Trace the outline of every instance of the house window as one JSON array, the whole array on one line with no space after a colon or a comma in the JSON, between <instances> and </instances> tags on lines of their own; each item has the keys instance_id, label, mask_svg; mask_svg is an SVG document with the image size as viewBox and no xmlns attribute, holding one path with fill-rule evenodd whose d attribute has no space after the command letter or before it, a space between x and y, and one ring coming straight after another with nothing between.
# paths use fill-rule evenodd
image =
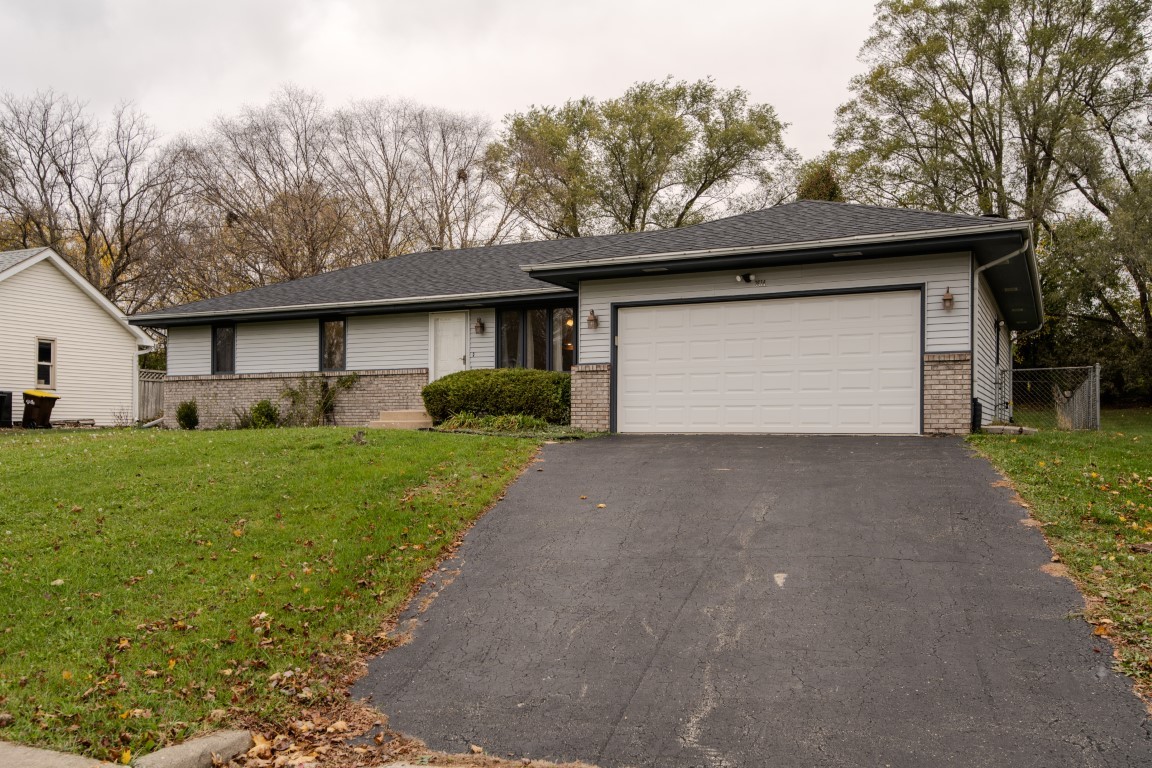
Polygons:
<instances>
[{"instance_id":1,"label":"house window","mask_svg":"<svg viewBox=\"0 0 1152 768\"><path fill-rule=\"evenodd\" d=\"M212 327L212 374L230 374L235 372L235 325L230 324L226 325L217 325Z\"/></svg>"},{"instance_id":2,"label":"house window","mask_svg":"<svg viewBox=\"0 0 1152 768\"><path fill-rule=\"evenodd\" d=\"M574 309L570 307L556 308L534 308L501 310L498 315L499 367L520 367L559 371L570 371L575 359L575 340Z\"/></svg>"},{"instance_id":3,"label":"house window","mask_svg":"<svg viewBox=\"0 0 1152 768\"><path fill-rule=\"evenodd\" d=\"M56 362L55 347L55 341L50 339L37 339L37 348L36 387L44 389L53 389L56 385L55 366Z\"/></svg>"},{"instance_id":4,"label":"house window","mask_svg":"<svg viewBox=\"0 0 1152 768\"><path fill-rule=\"evenodd\" d=\"M320 325L321 337L320 341L321 349L321 370L328 371L337 371L346 369L346 321L342 319L333 319L329 320L322 320Z\"/></svg>"}]
</instances>

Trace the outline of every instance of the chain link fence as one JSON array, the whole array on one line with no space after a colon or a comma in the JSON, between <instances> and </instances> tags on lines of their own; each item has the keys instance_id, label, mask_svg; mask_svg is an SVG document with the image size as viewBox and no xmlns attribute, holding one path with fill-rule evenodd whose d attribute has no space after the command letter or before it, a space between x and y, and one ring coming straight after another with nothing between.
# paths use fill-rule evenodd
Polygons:
<instances>
[{"instance_id":1,"label":"chain link fence","mask_svg":"<svg viewBox=\"0 0 1152 768\"><path fill-rule=\"evenodd\" d=\"M1010 424L1053 430L1095 430L1100 428L1100 366L1018 369L1003 369L998 373L995 423Z\"/></svg>"}]
</instances>

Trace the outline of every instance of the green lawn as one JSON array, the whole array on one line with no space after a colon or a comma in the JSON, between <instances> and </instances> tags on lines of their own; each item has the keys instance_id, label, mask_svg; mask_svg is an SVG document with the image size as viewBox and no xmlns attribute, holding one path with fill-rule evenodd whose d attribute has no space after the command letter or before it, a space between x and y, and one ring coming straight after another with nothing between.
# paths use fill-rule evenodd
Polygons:
<instances>
[{"instance_id":1,"label":"green lawn","mask_svg":"<svg viewBox=\"0 0 1152 768\"><path fill-rule=\"evenodd\" d=\"M112 431L0 433L0 738L117 759L134 756L234 717L283 718L302 706L322 702L391 612L400 605L440 553L497 497L535 452L535 440L406 432L369 432L362 445L349 429L278 429L259 431L168 432Z\"/></svg>"},{"instance_id":2,"label":"green lawn","mask_svg":"<svg viewBox=\"0 0 1152 768\"><path fill-rule=\"evenodd\" d=\"M1028 504L1050 543L1090 601L1085 617L1096 625L1097 634L1111 636L1117 645L1119 667L1134 678L1139 691L1152 698L1152 555L1131 547L1152 541L1152 409L1111 410L1102 413L1103 429L1098 432L1044 432L1028 436L974 435L969 441L1006 474Z\"/></svg>"}]
</instances>

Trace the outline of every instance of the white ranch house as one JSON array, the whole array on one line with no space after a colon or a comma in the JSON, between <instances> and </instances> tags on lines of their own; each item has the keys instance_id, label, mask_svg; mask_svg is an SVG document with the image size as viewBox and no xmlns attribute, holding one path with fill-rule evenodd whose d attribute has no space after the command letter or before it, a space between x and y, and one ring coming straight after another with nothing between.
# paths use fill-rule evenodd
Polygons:
<instances>
[{"instance_id":1,"label":"white ranch house","mask_svg":"<svg viewBox=\"0 0 1152 768\"><path fill-rule=\"evenodd\" d=\"M195 398L205 427L229 421L237 409L264 398L278 399L286 383L305 375L359 373L359 383L342 398L336 416L339 423L365 425L383 411L422 410L420 390L428 381L461 369L523 366L572 372L574 425L585 429L648 433L801 433L924 434L968 432L977 412L986 424L995 411L997 369L1011 366L1011 332L1038 329L1044 316L1029 222L803 200L682 229L414 254L133 317L131 323L168 330L167 416L171 419L176 403Z\"/></svg>"}]
</instances>

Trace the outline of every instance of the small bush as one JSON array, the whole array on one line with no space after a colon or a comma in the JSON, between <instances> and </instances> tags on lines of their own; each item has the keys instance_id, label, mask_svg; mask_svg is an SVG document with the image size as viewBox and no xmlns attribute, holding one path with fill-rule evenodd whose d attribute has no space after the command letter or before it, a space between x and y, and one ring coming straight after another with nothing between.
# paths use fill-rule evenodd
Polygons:
<instances>
[{"instance_id":1,"label":"small bush","mask_svg":"<svg viewBox=\"0 0 1152 768\"><path fill-rule=\"evenodd\" d=\"M250 414L253 428L270 428L279 426L281 419L281 415L278 407L267 398L258 402L250 408Z\"/></svg>"},{"instance_id":2,"label":"small bush","mask_svg":"<svg viewBox=\"0 0 1152 768\"><path fill-rule=\"evenodd\" d=\"M233 410L237 421L236 426L240 429L261 429L278 427L281 423L281 416L279 408L267 398L256 403L246 410Z\"/></svg>"},{"instance_id":3,"label":"small bush","mask_svg":"<svg viewBox=\"0 0 1152 768\"><path fill-rule=\"evenodd\" d=\"M193 430L199 426L198 407L195 400L180 402L176 410L176 419L180 429Z\"/></svg>"},{"instance_id":4,"label":"small bush","mask_svg":"<svg viewBox=\"0 0 1152 768\"><path fill-rule=\"evenodd\" d=\"M289 401L288 411L280 421L287 426L318 426L335 423L335 411L336 403L342 392L350 389L360 380L356 372L334 378L318 375L303 376L294 386L286 386L280 394Z\"/></svg>"},{"instance_id":5,"label":"small bush","mask_svg":"<svg viewBox=\"0 0 1152 768\"><path fill-rule=\"evenodd\" d=\"M425 407L434 422L438 424L455 415L464 413L480 416L522 415L536 418L552 424L567 425L570 421L570 394L571 380L569 374L529 369L485 369L464 371L448 375L429 384L422 391Z\"/></svg>"}]
</instances>

